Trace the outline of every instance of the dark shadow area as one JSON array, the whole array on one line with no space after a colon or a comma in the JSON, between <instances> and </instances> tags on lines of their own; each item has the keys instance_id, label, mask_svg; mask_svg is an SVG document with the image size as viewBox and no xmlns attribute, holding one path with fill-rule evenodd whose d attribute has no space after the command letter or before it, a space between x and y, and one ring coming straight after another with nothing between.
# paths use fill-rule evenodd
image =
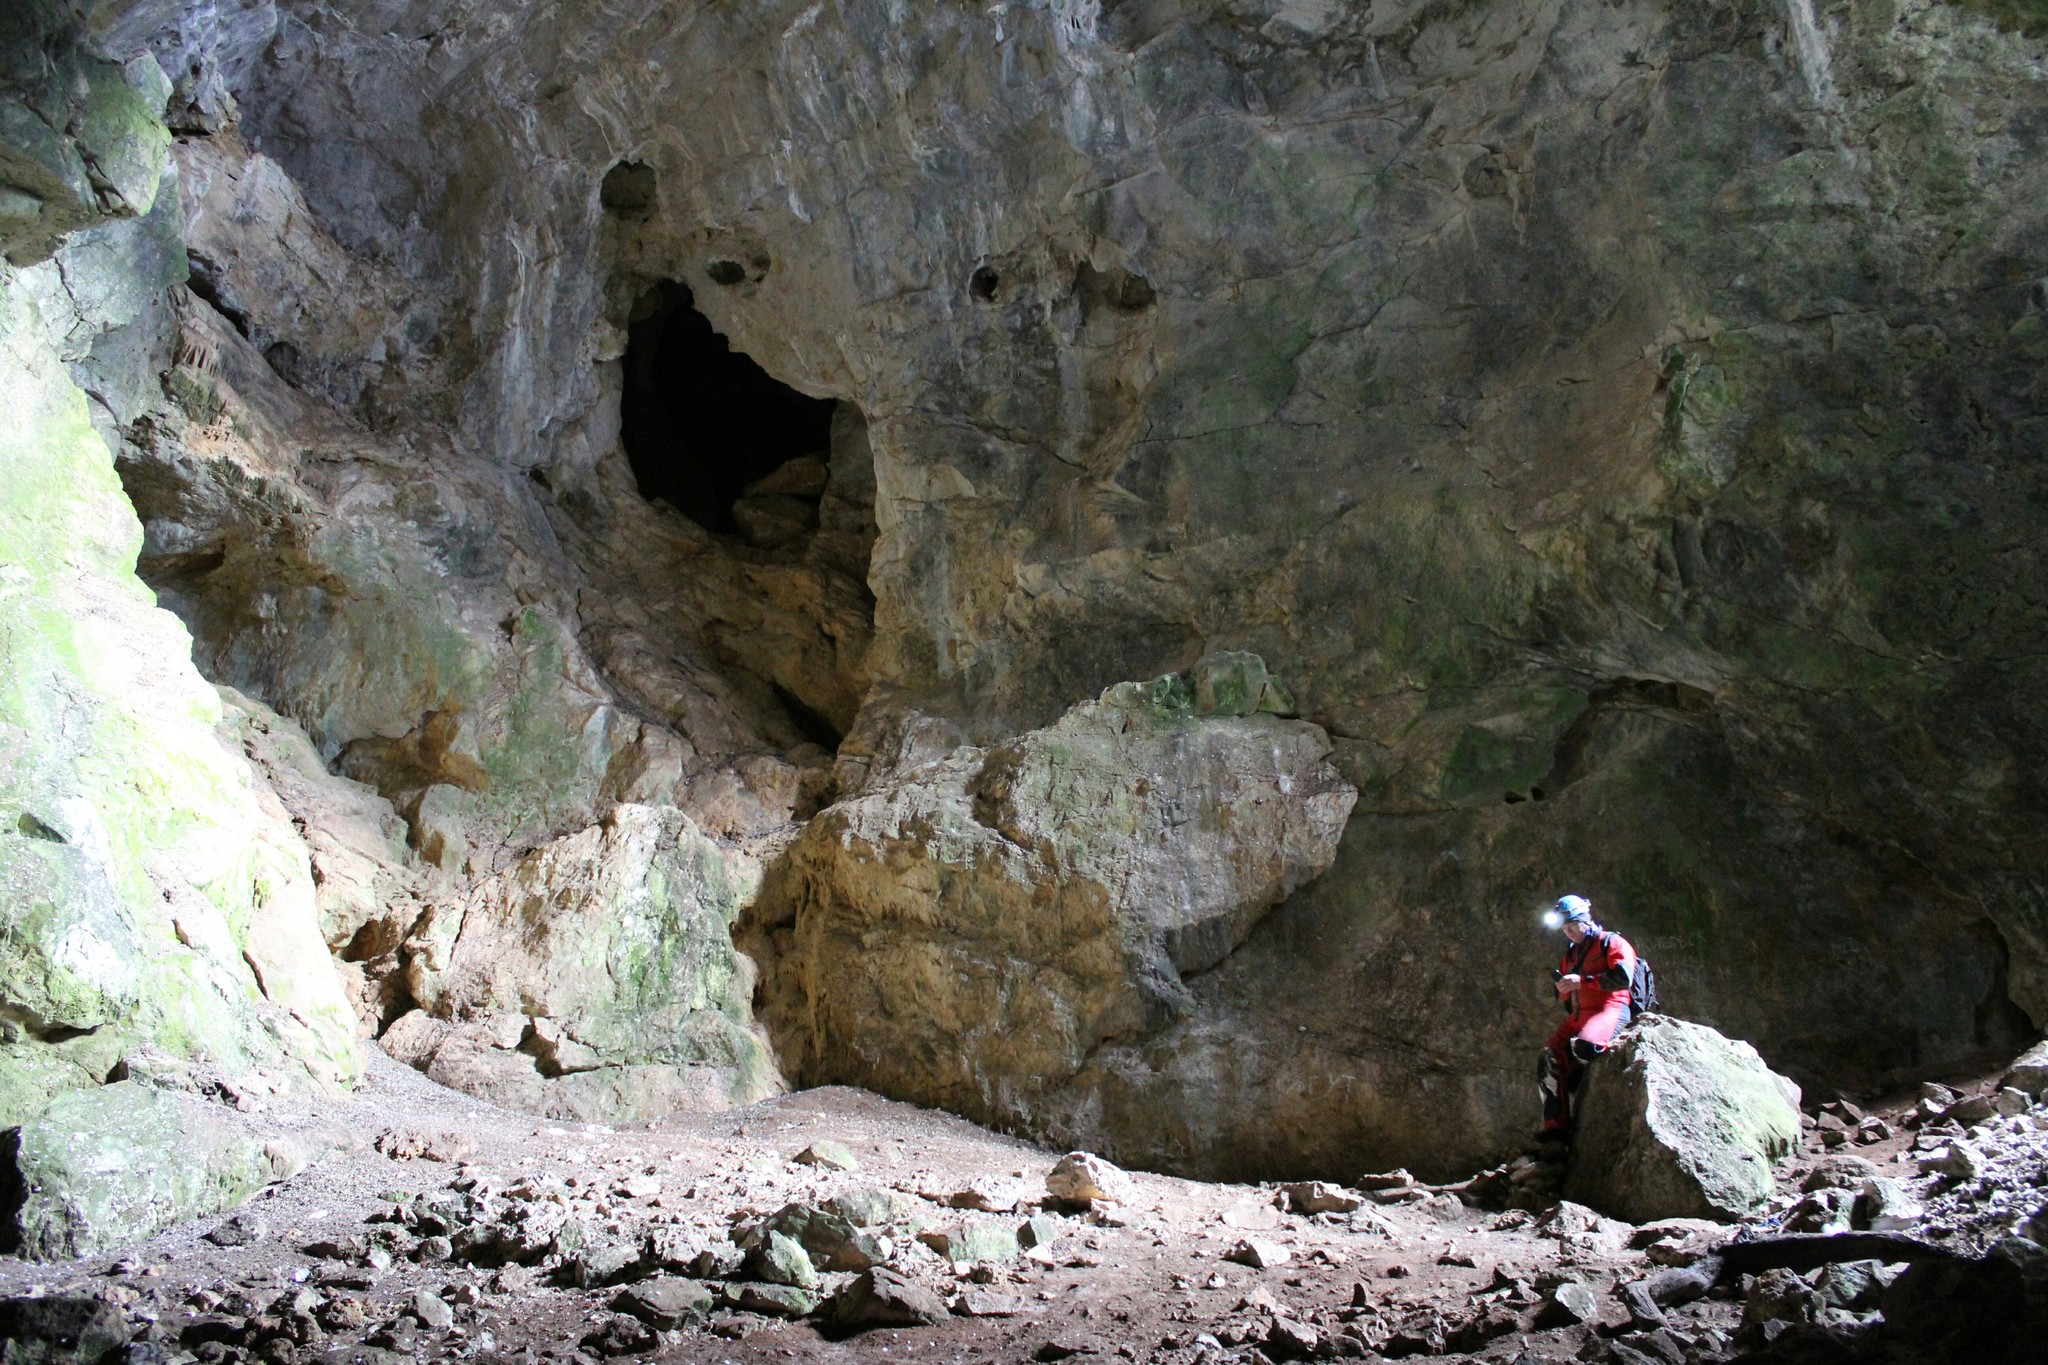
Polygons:
<instances>
[{"instance_id":1,"label":"dark shadow area","mask_svg":"<svg viewBox=\"0 0 2048 1365\"><path fill-rule=\"evenodd\" d=\"M810 398L771 377L749 357L734 351L698 309L687 286L669 280L642 295L629 320L621 414L621 438L642 496L667 502L706 529L727 535L738 531L732 506L746 487L799 456L828 456L834 400Z\"/></svg>"}]
</instances>

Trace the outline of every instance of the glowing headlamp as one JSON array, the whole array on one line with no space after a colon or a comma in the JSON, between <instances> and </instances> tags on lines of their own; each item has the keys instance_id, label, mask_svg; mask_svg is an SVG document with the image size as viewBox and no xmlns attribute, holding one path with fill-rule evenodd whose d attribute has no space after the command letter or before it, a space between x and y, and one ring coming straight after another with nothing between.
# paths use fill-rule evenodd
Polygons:
<instances>
[{"instance_id":1,"label":"glowing headlamp","mask_svg":"<svg viewBox=\"0 0 2048 1365\"><path fill-rule=\"evenodd\" d=\"M1546 928L1553 930L1561 929L1565 921L1561 912L1554 908L1545 912L1542 917L1542 921Z\"/></svg>"}]
</instances>

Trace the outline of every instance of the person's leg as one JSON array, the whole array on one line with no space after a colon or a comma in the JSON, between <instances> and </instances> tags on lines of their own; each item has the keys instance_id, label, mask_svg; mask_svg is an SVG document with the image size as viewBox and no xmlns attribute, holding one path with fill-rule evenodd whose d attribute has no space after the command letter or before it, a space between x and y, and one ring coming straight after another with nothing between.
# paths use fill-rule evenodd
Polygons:
<instances>
[{"instance_id":1,"label":"person's leg","mask_svg":"<svg viewBox=\"0 0 2048 1365\"><path fill-rule=\"evenodd\" d=\"M1574 1026L1567 1024L1557 1032L1566 1038L1563 1050L1566 1068L1563 1073L1562 1097L1567 1119L1589 1064L1604 1052L1627 1019L1627 1005L1623 1003L1609 1007Z\"/></svg>"},{"instance_id":2,"label":"person's leg","mask_svg":"<svg viewBox=\"0 0 2048 1365\"><path fill-rule=\"evenodd\" d=\"M1538 1077L1543 1109L1543 1129L1547 1132L1565 1132L1569 1124L1568 1091L1573 1065L1569 1049L1574 1030L1571 1022L1567 1021L1558 1027L1546 1041L1538 1059Z\"/></svg>"}]
</instances>

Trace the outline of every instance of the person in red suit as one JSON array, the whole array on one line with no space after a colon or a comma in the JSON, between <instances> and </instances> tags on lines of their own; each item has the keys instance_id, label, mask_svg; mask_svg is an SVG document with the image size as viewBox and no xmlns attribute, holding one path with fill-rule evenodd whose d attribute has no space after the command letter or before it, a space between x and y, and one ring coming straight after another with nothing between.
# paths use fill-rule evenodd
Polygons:
<instances>
[{"instance_id":1,"label":"person in red suit","mask_svg":"<svg viewBox=\"0 0 2048 1365\"><path fill-rule=\"evenodd\" d=\"M1539 1060L1539 1082L1543 1100L1543 1138L1556 1141L1567 1136L1570 1129L1572 1098L1582 1080L1586 1065L1608 1048L1617 1032L1629 1021L1636 952L1623 936L1603 929L1593 917L1590 900L1574 894L1558 899L1545 921L1563 932L1569 942L1554 976L1557 995L1567 1012L1564 1021L1549 1035Z\"/></svg>"}]
</instances>

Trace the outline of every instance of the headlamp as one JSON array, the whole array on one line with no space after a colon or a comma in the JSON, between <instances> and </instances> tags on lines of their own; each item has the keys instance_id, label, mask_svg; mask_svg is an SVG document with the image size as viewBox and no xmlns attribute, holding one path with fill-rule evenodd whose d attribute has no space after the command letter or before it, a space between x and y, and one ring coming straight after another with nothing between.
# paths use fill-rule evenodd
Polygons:
<instances>
[{"instance_id":1,"label":"headlamp","mask_svg":"<svg viewBox=\"0 0 2048 1365\"><path fill-rule=\"evenodd\" d=\"M1564 922L1564 918L1561 912L1553 908L1543 914L1542 920L1545 927L1554 930L1561 929Z\"/></svg>"}]
</instances>

